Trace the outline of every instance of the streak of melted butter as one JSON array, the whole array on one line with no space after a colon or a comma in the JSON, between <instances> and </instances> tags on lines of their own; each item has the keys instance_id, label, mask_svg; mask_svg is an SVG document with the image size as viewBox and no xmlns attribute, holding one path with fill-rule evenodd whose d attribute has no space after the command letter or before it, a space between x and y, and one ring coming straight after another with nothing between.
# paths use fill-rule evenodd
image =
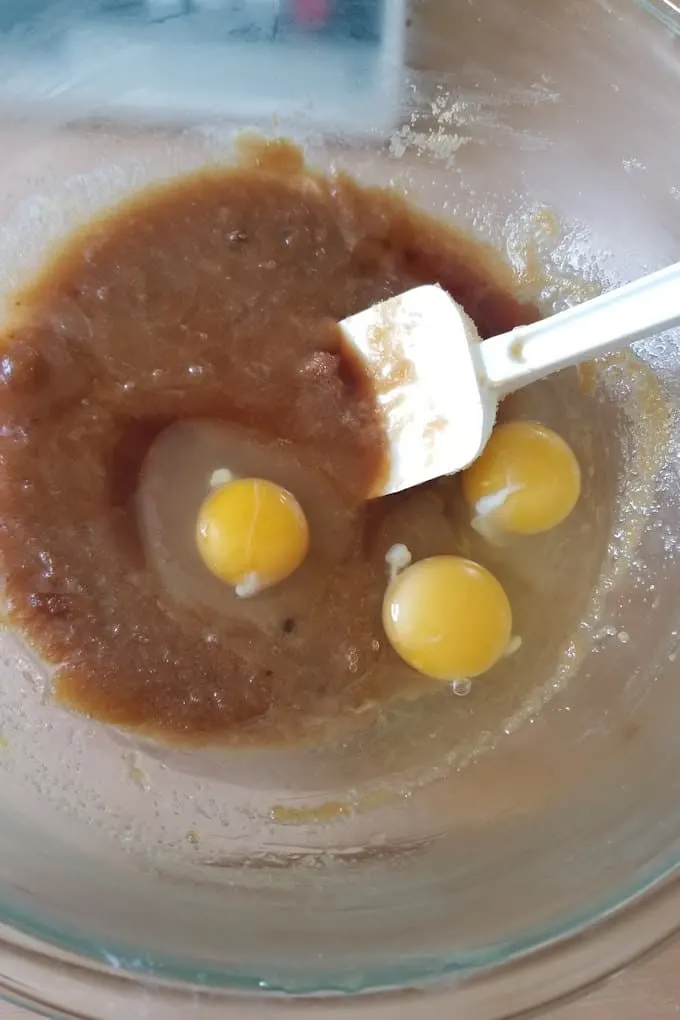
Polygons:
<instances>
[{"instance_id":1,"label":"streak of melted butter","mask_svg":"<svg viewBox=\"0 0 680 1020\"><path fill-rule=\"evenodd\" d=\"M403 797L403 793L383 788L377 788L355 798L347 800L329 800L317 805L307 805L299 807L277 804L270 809L270 820L278 825L299 826L313 824L323 824L336 821L358 813L373 811L388 806Z\"/></svg>"},{"instance_id":2,"label":"streak of melted butter","mask_svg":"<svg viewBox=\"0 0 680 1020\"><path fill-rule=\"evenodd\" d=\"M297 825L322 824L335 821L350 814L352 810L351 805L342 801L329 800L318 805L312 805L300 807L289 806L278 804L273 806L270 811L270 818L272 822L281 825Z\"/></svg>"}]
</instances>

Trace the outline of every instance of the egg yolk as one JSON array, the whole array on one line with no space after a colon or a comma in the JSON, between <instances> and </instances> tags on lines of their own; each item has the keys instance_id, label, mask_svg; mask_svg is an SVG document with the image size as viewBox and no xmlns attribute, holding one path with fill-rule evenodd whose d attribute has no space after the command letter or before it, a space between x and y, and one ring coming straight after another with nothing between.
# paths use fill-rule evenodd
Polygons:
<instances>
[{"instance_id":1,"label":"egg yolk","mask_svg":"<svg viewBox=\"0 0 680 1020\"><path fill-rule=\"evenodd\" d=\"M278 583L293 573L305 559L309 543L308 524L302 508L292 494L277 484L263 479L241 478L218 487L207 496L199 511L196 532L197 548L204 563L213 574L234 586L237 595L247 596Z\"/></svg>"},{"instance_id":2,"label":"egg yolk","mask_svg":"<svg viewBox=\"0 0 680 1020\"><path fill-rule=\"evenodd\" d=\"M580 495L581 475L578 462L572 450L562 438L546 426L531 422L512 422L496 427L481 455L461 476L464 496L476 519L508 534L530 535L546 531L560 524L572 511Z\"/></svg>"},{"instance_id":3,"label":"egg yolk","mask_svg":"<svg viewBox=\"0 0 680 1020\"><path fill-rule=\"evenodd\" d=\"M485 568L467 559L445 555L422 560L409 567L392 580L387 589L383 605L383 623L386 634L394 649L409 666L431 678L448 681L477 676L487 671L504 655L511 641L512 613L506 594L497 579Z\"/></svg>"}]
</instances>

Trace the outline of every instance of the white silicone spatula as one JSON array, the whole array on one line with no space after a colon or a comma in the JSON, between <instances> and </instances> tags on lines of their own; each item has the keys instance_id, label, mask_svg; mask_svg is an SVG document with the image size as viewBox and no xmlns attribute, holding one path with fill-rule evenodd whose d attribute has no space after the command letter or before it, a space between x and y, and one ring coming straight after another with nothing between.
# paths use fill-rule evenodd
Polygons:
<instances>
[{"instance_id":1,"label":"white silicone spatula","mask_svg":"<svg viewBox=\"0 0 680 1020\"><path fill-rule=\"evenodd\" d=\"M347 341L360 357L375 387L379 409L384 418L388 440L388 471L372 496L383 496L465 468L480 455L493 429L498 401L508 394L561 369L625 346L636 340L680 324L680 262L544 320L480 342L474 323L439 286L422 286L374 306L343 321L340 326Z\"/></svg>"}]
</instances>

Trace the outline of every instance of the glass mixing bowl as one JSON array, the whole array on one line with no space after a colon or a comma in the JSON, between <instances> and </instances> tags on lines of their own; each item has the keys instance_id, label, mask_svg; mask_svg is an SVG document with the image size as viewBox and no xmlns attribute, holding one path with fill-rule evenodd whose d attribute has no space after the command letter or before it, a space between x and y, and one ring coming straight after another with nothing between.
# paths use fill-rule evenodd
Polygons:
<instances>
[{"instance_id":1,"label":"glass mixing bowl","mask_svg":"<svg viewBox=\"0 0 680 1020\"><path fill-rule=\"evenodd\" d=\"M136 1016L168 1020L240 1017L247 1006L274 1010L294 996L316 996L306 1007L321 1018L343 1005L359 1017L440 1016L444 1000L460 1020L499 1020L567 995L612 971L673 933L680 922L680 667L680 489L677 408L680 404L679 338L666 335L638 347L643 367L621 358L531 389L525 410L561 427L587 463L593 445L608 450L585 487L582 540L573 547L573 574L554 581L565 589L585 578L589 597L571 608L559 646L534 638L532 656L519 660L527 696L518 708L504 689L409 708L343 745L295 750L183 752L146 744L73 715L48 701L48 671L13 633L2 634L0 710L0 989L5 996L50 1015L111 1020ZM363 181L395 185L419 205L494 244L512 264L520 287L547 310L680 258L680 53L674 4L636 5L630 0L429 2L411 9L401 121L387 137L369 132L353 140L281 123L276 130L303 139L312 164L347 168ZM230 155L233 132L224 122L189 130L130 127L4 118L0 138L0 290L9 316L12 290L70 228L132 189Z\"/></svg>"}]
</instances>

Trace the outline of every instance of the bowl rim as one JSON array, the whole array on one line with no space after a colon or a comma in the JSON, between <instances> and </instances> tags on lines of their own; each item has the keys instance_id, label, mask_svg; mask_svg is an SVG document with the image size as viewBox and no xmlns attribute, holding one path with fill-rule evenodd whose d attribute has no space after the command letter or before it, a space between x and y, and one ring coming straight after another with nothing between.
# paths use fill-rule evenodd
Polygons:
<instances>
[{"instance_id":1,"label":"bowl rim","mask_svg":"<svg viewBox=\"0 0 680 1020\"><path fill-rule=\"evenodd\" d=\"M484 960L452 958L397 964L387 973L364 975L361 986L349 988L331 979L305 989L275 988L253 975L188 970L165 960L119 953L118 947L85 942L53 931L34 919L4 912L0 933L0 995L19 1006L66 1020L117 1020L121 1016L133 1016L143 1002L147 1020L231 1020L242 1016L245 1008L314 1007L313 1020L330 1020L340 1007L351 1012L353 1020L388 1020L403 999L418 997L419 1020L440 1020L443 1000L454 993L458 1020L502 1020L525 1016L576 997L633 962L661 947L680 932L680 856L674 852L663 865L607 902L597 903L586 916L573 917L554 931L536 931L519 943L496 947Z\"/></svg>"}]
</instances>

